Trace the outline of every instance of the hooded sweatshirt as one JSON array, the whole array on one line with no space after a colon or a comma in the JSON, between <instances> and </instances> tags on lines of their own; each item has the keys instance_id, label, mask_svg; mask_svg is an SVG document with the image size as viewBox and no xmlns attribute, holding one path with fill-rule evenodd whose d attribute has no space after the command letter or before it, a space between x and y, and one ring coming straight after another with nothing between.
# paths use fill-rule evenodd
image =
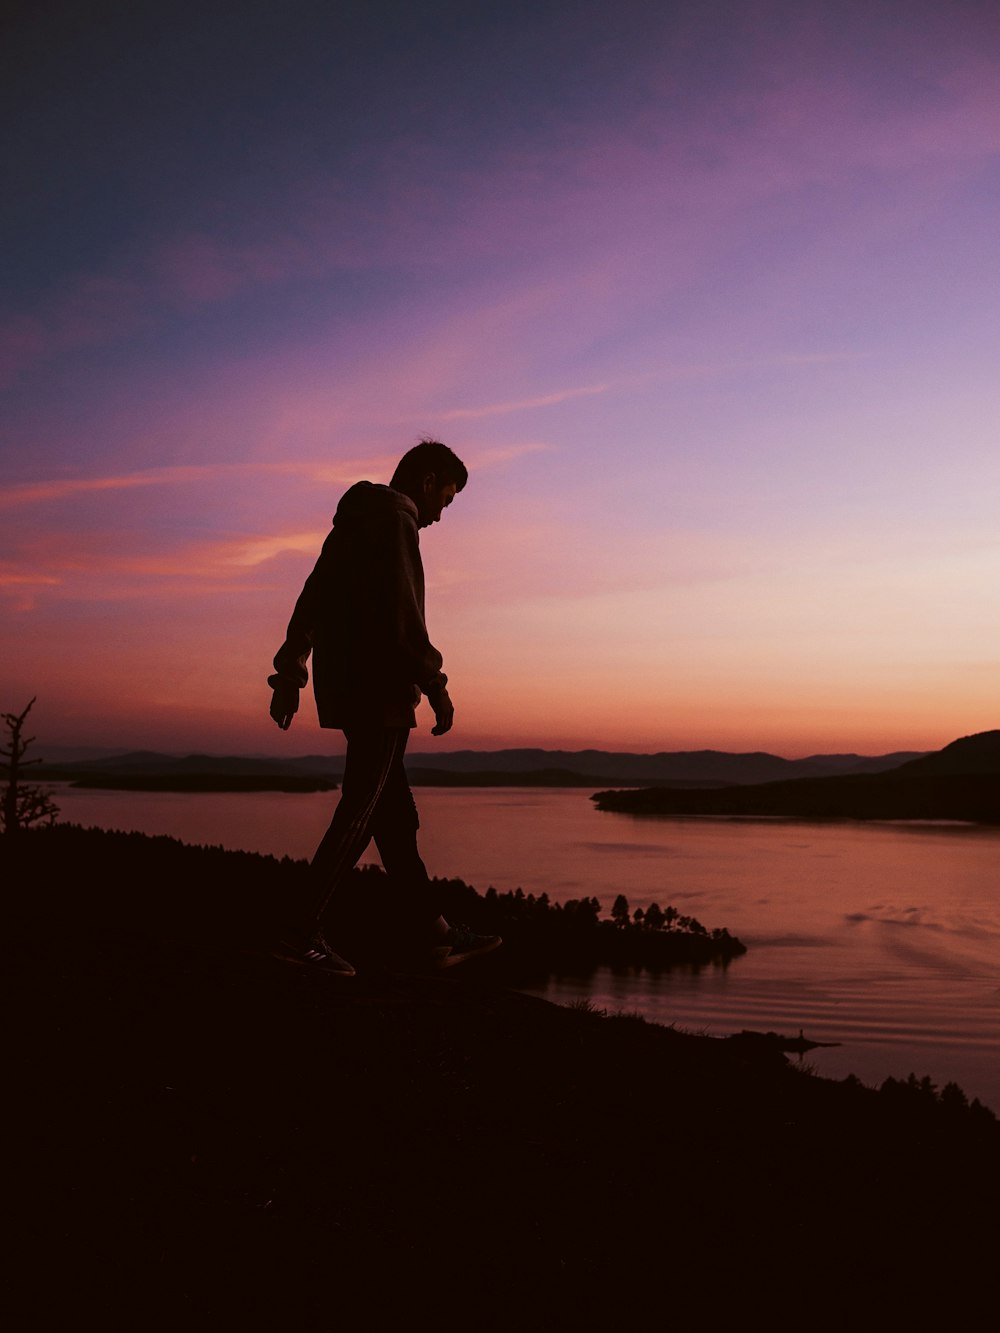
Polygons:
<instances>
[{"instance_id":1,"label":"hooded sweatshirt","mask_svg":"<svg viewBox=\"0 0 1000 1333\"><path fill-rule=\"evenodd\" d=\"M429 640L425 624L423 571L419 548L416 505L410 498L388 487L363 481L351 487L340 500L331 531L297 601L284 643L274 658L275 674L268 679L272 689L280 682L302 688L309 680L307 661L313 655L313 686L320 726L335 728L363 724L397 727L416 726L415 709L422 693L432 693L446 684L441 655Z\"/></svg>"}]
</instances>

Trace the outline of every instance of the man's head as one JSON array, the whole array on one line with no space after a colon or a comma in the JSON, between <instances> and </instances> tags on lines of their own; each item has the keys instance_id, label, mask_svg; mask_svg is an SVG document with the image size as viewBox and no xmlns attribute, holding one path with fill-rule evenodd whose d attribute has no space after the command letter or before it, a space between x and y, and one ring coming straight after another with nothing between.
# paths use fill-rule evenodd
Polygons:
<instances>
[{"instance_id":1,"label":"man's head","mask_svg":"<svg viewBox=\"0 0 1000 1333\"><path fill-rule=\"evenodd\" d=\"M468 478L467 469L460 459L444 444L435 440L425 439L406 453L399 462L390 483L391 487L412 499L417 506L419 527L425 527L438 520L457 492L463 490Z\"/></svg>"}]
</instances>

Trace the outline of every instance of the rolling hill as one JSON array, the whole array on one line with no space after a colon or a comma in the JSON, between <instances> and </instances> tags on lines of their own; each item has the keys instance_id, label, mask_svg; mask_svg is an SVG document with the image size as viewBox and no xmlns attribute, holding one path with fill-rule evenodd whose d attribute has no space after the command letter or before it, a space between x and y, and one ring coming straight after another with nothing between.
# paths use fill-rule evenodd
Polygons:
<instances>
[{"instance_id":1,"label":"rolling hill","mask_svg":"<svg viewBox=\"0 0 1000 1333\"><path fill-rule=\"evenodd\" d=\"M712 789L658 788L625 791L605 790L592 797L599 809L641 815L684 815L926 820L955 820L1000 825L1000 729L958 739L940 751L914 759L882 773L854 773Z\"/></svg>"}]
</instances>

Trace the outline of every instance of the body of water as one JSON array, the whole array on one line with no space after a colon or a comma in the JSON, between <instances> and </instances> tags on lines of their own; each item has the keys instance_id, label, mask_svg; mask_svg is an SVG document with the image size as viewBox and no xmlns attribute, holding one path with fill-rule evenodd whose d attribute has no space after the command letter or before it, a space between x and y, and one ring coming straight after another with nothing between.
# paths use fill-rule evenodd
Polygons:
<instances>
[{"instance_id":1,"label":"body of water","mask_svg":"<svg viewBox=\"0 0 1000 1333\"><path fill-rule=\"evenodd\" d=\"M517 888L554 899L597 896L607 912L618 893L625 893L632 908L670 904L709 927L724 926L747 943L749 954L724 967L633 975L601 970L590 979L554 979L534 993L562 1002L584 997L605 1008L640 1012L655 1021L717 1036L750 1028L842 1044L807 1056L819 1073L838 1078L851 1071L868 1084L914 1072L941 1084L953 1080L1000 1112L1000 830L954 825L758 820L653 819L596 811L586 789L420 788L421 849L431 874L460 877L481 890ZM64 820L178 837L185 841L302 858L310 857L328 822L336 794L191 794L88 791L60 787L56 795Z\"/></svg>"}]
</instances>

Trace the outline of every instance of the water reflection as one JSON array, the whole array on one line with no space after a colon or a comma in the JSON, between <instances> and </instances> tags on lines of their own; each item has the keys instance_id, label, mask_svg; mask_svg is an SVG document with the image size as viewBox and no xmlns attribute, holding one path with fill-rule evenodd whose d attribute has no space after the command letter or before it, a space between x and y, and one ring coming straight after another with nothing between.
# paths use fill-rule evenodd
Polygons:
<instances>
[{"instance_id":1,"label":"water reflection","mask_svg":"<svg viewBox=\"0 0 1000 1333\"><path fill-rule=\"evenodd\" d=\"M590 999L600 1007L640 1011L656 1021L720 1035L753 1027L845 1043L835 1051L813 1052L809 1062L831 1076L854 1072L865 1081L927 1073L938 1082L954 1081L1000 1110L1000 896L996 895L1000 830L944 823L808 823L775 819L651 819L596 811L586 791L545 789L424 789L420 792L423 854L432 873L463 878L478 888L546 893L556 900L596 896L608 912L618 892L626 894L632 909L656 902L696 916L710 929L722 925L749 945L749 953L726 967L679 970L657 976L599 970L591 979L552 979L534 992L559 1000ZM310 855L329 820L330 795L122 793L62 790L57 797L65 819L280 855Z\"/></svg>"}]
</instances>

